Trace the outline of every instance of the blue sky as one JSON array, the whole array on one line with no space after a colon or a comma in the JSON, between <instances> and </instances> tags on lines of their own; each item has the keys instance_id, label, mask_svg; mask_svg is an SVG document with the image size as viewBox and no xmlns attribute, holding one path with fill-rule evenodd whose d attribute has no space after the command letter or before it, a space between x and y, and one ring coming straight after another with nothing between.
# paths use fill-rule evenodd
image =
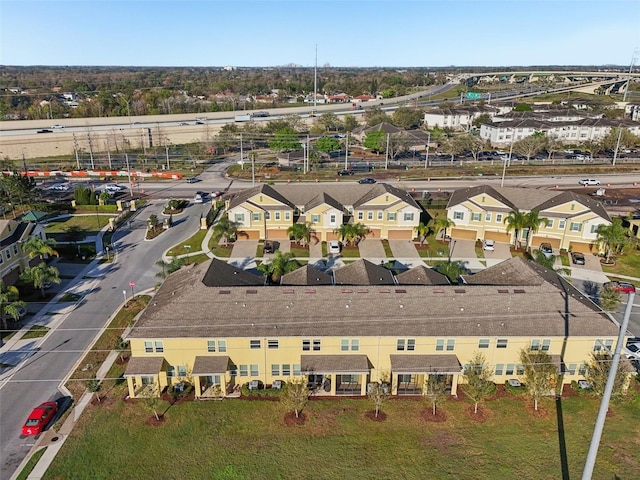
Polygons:
<instances>
[{"instance_id":1,"label":"blue sky","mask_svg":"<svg viewBox=\"0 0 640 480\"><path fill-rule=\"evenodd\" d=\"M293 63L308 66L314 65L314 47L318 46L318 66L400 66L413 67L463 65L538 65L629 64L635 50L640 47L640 0L564 0L548 1L504 0L500 1L416 0L279 1L165 0L84 0L68 1L0 0L0 65L242 66L275 66Z\"/></svg>"}]
</instances>

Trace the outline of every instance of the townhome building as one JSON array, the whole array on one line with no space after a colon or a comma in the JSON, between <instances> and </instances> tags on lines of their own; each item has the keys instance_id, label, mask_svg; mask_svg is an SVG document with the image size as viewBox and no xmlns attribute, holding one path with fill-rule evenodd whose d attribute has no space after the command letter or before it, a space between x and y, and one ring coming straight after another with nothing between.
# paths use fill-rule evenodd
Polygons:
<instances>
[{"instance_id":1,"label":"townhome building","mask_svg":"<svg viewBox=\"0 0 640 480\"><path fill-rule=\"evenodd\" d=\"M518 210L524 213L536 210L541 218L546 218L547 222L539 227L538 231L529 233L527 227L518 233L519 241L535 248L544 242L550 243L555 250L563 249L586 253L597 253L600 247L597 242L597 226L611 224L611 219L602 204L594 198L569 191L555 191L526 188L504 187L496 187L482 185L454 191L447 206L447 217L456 224L450 231L451 239L492 240L511 244L515 243L516 229L507 230L506 219L512 211Z\"/></svg>"},{"instance_id":2,"label":"townhome building","mask_svg":"<svg viewBox=\"0 0 640 480\"><path fill-rule=\"evenodd\" d=\"M287 230L295 223L311 224L313 241L340 240L337 229L344 224L353 223L362 223L369 228L369 237L384 239L412 239L415 235L415 228L419 223L422 210L409 193L385 183L379 183L372 185L335 184L293 184L271 185L262 184L241 192L227 203L226 210L230 220L238 225L240 239L289 239Z\"/></svg>"},{"instance_id":3,"label":"townhome building","mask_svg":"<svg viewBox=\"0 0 640 480\"><path fill-rule=\"evenodd\" d=\"M43 239L46 239L43 226L39 224L31 222L24 222L16 220L0 220L0 277L6 285L14 285L18 280L20 274L31 262L35 264L38 260L29 258L22 248L22 243L32 236L38 236Z\"/></svg>"},{"instance_id":4,"label":"townhome building","mask_svg":"<svg viewBox=\"0 0 640 480\"><path fill-rule=\"evenodd\" d=\"M546 352L564 384L583 378L591 353L615 349L618 328L605 313L555 273L516 257L467 278L464 285L452 285L424 274L422 266L399 282L388 270L389 277L378 283L363 285L362 280L382 267L364 263L343 275L336 275L341 281L327 285L326 279L313 284L302 285L299 280L312 277L309 267L294 281L282 286L256 286L245 277L250 274L226 265L222 270L220 259L182 269L166 278L128 335L132 354L125 372L130 397L159 395L165 388L185 380L193 385L198 399L229 395L253 380L269 386L305 374L314 395L366 395L370 382L386 381L393 395L421 395L428 375L443 375L450 394L455 396L464 371L476 352L482 353L494 372L493 381L501 384L524 373L519 354L524 349Z\"/></svg>"}]
</instances>

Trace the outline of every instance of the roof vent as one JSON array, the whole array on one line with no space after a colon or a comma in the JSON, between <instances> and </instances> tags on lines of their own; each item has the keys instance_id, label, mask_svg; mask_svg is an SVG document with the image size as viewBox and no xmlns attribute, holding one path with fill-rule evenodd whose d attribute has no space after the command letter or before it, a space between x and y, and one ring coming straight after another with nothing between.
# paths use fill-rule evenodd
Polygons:
<instances>
[{"instance_id":1,"label":"roof vent","mask_svg":"<svg viewBox=\"0 0 640 480\"><path fill-rule=\"evenodd\" d=\"M316 290L314 289L309 289L304 291L305 294L315 294L316 292Z\"/></svg>"},{"instance_id":2,"label":"roof vent","mask_svg":"<svg viewBox=\"0 0 640 480\"><path fill-rule=\"evenodd\" d=\"M363 293L368 293L368 289L359 289L355 292L360 294Z\"/></svg>"},{"instance_id":3,"label":"roof vent","mask_svg":"<svg viewBox=\"0 0 640 480\"><path fill-rule=\"evenodd\" d=\"M378 291L380 292L378 293L390 293L390 289L382 289Z\"/></svg>"},{"instance_id":4,"label":"roof vent","mask_svg":"<svg viewBox=\"0 0 640 480\"><path fill-rule=\"evenodd\" d=\"M509 292L509 290L507 289L497 289L498 293L504 294L508 294Z\"/></svg>"},{"instance_id":5,"label":"roof vent","mask_svg":"<svg viewBox=\"0 0 640 480\"><path fill-rule=\"evenodd\" d=\"M220 290L219 293L221 295L230 294L230 290Z\"/></svg>"},{"instance_id":6,"label":"roof vent","mask_svg":"<svg viewBox=\"0 0 640 480\"><path fill-rule=\"evenodd\" d=\"M258 293L257 290L246 290L246 294L256 294Z\"/></svg>"},{"instance_id":7,"label":"roof vent","mask_svg":"<svg viewBox=\"0 0 640 480\"><path fill-rule=\"evenodd\" d=\"M342 289L342 293L344 294L349 293L353 293L353 290L349 289Z\"/></svg>"},{"instance_id":8,"label":"roof vent","mask_svg":"<svg viewBox=\"0 0 640 480\"><path fill-rule=\"evenodd\" d=\"M284 294L295 294L295 291L292 289L285 289L281 292Z\"/></svg>"},{"instance_id":9,"label":"roof vent","mask_svg":"<svg viewBox=\"0 0 640 480\"><path fill-rule=\"evenodd\" d=\"M346 304L345 307L346 309L350 308L349 304Z\"/></svg>"},{"instance_id":10,"label":"roof vent","mask_svg":"<svg viewBox=\"0 0 640 480\"><path fill-rule=\"evenodd\" d=\"M395 293L399 293L402 294L407 293L406 289L395 289Z\"/></svg>"},{"instance_id":11,"label":"roof vent","mask_svg":"<svg viewBox=\"0 0 640 480\"><path fill-rule=\"evenodd\" d=\"M443 294L444 292L444 290L442 289L434 289L433 292L435 294Z\"/></svg>"},{"instance_id":12,"label":"roof vent","mask_svg":"<svg viewBox=\"0 0 640 480\"><path fill-rule=\"evenodd\" d=\"M523 289L514 289L513 292L515 294L523 294L527 292Z\"/></svg>"},{"instance_id":13,"label":"roof vent","mask_svg":"<svg viewBox=\"0 0 640 480\"><path fill-rule=\"evenodd\" d=\"M466 290L464 289L455 289L454 292L457 293L466 293Z\"/></svg>"}]
</instances>

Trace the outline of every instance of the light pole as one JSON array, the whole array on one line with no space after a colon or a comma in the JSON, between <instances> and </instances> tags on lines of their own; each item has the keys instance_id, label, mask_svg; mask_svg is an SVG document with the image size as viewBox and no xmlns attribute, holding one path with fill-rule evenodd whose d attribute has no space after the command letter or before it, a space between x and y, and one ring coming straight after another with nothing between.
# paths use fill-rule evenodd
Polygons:
<instances>
[{"instance_id":1,"label":"light pole","mask_svg":"<svg viewBox=\"0 0 640 480\"><path fill-rule=\"evenodd\" d=\"M112 261L110 259L110 257L109 246L105 246L105 248L107 256L108 262Z\"/></svg>"},{"instance_id":2,"label":"light pole","mask_svg":"<svg viewBox=\"0 0 640 480\"><path fill-rule=\"evenodd\" d=\"M124 302L126 305L127 301L127 294L126 290L121 291L123 292Z\"/></svg>"},{"instance_id":3,"label":"light pole","mask_svg":"<svg viewBox=\"0 0 640 480\"><path fill-rule=\"evenodd\" d=\"M428 139L426 147L425 167L426 170L428 167L429 150L430 146L430 132L428 132Z\"/></svg>"}]
</instances>

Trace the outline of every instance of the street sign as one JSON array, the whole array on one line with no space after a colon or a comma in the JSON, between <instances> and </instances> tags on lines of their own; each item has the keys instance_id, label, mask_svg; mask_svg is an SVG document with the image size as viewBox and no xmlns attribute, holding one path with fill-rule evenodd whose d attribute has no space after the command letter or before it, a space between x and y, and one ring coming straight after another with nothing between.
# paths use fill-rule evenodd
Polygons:
<instances>
[{"instance_id":1,"label":"street sign","mask_svg":"<svg viewBox=\"0 0 640 480\"><path fill-rule=\"evenodd\" d=\"M482 95L481 93L469 92L466 93L466 98L469 99L480 99Z\"/></svg>"},{"instance_id":2,"label":"street sign","mask_svg":"<svg viewBox=\"0 0 640 480\"><path fill-rule=\"evenodd\" d=\"M130 287L135 287L135 283L132 281L130 281L129 284Z\"/></svg>"}]
</instances>

